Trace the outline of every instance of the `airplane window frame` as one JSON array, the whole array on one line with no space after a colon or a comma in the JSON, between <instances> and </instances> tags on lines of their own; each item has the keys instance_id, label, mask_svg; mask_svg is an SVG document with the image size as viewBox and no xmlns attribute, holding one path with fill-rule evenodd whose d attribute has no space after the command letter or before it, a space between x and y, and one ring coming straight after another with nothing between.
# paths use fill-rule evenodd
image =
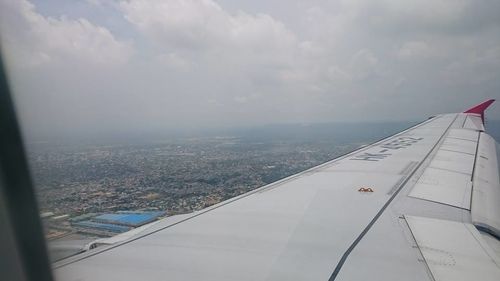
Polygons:
<instances>
[{"instance_id":1,"label":"airplane window frame","mask_svg":"<svg viewBox=\"0 0 500 281\"><path fill-rule=\"evenodd\" d=\"M14 106L7 79L7 72L0 53L0 210L2 217L2 224L0 228L0 237L5 238L0 240L0 249L2 249L2 270L1 275L9 280L29 280L52 281L53 277L46 244L42 229L42 225L39 215L37 203L19 125L15 111ZM3 259L10 259L4 264Z\"/></svg>"}]
</instances>

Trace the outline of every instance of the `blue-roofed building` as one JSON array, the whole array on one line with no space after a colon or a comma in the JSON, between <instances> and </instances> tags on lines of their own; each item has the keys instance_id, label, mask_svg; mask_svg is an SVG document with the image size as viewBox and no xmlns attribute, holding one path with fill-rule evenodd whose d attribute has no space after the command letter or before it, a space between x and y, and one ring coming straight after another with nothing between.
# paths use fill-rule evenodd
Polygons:
<instances>
[{"instance_id":1,"label":"blue-roofed building","mask_svg":"<svg viewBox=\"0 0 500 281\"><path fill-rule=\"evenodd\" d=\"M102 215L94 216L80 217L83 219L72 220L71 224L78 229L79 232L88 233L100 236L114 236L115 234L122 233L154 221L163 216L167 213L160 211L142 212L121 211L123 212L100 214Z\"/></svg>"},{"instance_id":2,"label":"blue-roofed building","mask_svg":"<svg viewBox=\"0 0 500 281\"><path fill-rule=\"evenodd\" d=\"M76 222L72 224L73 226L85 228L89 228L94 229L100 231L116 233L122 233L127 231L131 229L131 227L130 227L119 225L102 223L90 221L79 221L81 222Z\"/></svg>"},{"instance_id":3,"label":"blue-roofed building","mask_svg":"<svg viewBox=\"0 0 500 281\"><path fill-rule=\"evenodd\" d=\"M133 227L137 227L154 221L159 217L165 215L165 212L140 212L128 213L124 212L122 213L115 213L103 214L93 218L92 220L100 223L120 225Z\"/></svg>"}]
</instances>

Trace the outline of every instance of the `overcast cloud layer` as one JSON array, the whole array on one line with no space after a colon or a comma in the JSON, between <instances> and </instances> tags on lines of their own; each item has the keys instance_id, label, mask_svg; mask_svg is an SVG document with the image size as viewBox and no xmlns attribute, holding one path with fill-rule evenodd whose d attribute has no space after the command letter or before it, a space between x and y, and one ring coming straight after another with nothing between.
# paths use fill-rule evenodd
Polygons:
<instances>
[{"instance_id":1,"label":"overcast cloud layer","mask_svg":"<svg viewBox=\"0 0 500 281\"><path fill-rule=\"evenodd\" d=\"M0 0L1 42L22 122L28 132L58 133L142 130L163 130L180 127L256 125L272 123L389 120L420 120L436 113L455 112L488 98L498 98L500 94L500 1L474 0L415 0L275 1L193 0L63 1ZM500 105L488 112L491 119L500 119Z\"/></svg>"}]
</instances>

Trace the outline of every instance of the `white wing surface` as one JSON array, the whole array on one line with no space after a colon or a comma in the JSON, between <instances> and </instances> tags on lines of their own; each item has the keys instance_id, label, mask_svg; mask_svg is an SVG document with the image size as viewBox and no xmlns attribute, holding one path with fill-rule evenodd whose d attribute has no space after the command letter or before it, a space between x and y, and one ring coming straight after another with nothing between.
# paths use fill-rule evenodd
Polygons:
<instances>
[{"instance_id":1,"label":"white wing surface","mask_svg":"<svg viewBox=\"0 0 500 281\"><path fill-rule=\"evenodd\" d=\"M492 101L490 100L463 113L438 115L407 130L324 164L187 216L166 218L145 229L115 240L113 244L97 248L54 264L57 280L283 280L500 280L500 188L495 141L483 131L484 111Z\"/></svg>"}]
</instances>

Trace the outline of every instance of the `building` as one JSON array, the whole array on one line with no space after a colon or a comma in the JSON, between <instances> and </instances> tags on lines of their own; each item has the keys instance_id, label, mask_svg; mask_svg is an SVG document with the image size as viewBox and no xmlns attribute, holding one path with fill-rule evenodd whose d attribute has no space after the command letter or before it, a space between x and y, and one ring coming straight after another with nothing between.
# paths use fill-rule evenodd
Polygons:
<instances>
[{"instance_id":1,"label":"building","mask_svg":"<svg viewBox=\"0 0 500 281\"><path fill-rule=\"evenodd\" d=\"M132 227L138 227L143 225L155 221L159 217L165 215L165 212L122 212L116 213L103 214L93 218L92 221L107 224L111 224Z\"/></svg>"}]
</instances>

